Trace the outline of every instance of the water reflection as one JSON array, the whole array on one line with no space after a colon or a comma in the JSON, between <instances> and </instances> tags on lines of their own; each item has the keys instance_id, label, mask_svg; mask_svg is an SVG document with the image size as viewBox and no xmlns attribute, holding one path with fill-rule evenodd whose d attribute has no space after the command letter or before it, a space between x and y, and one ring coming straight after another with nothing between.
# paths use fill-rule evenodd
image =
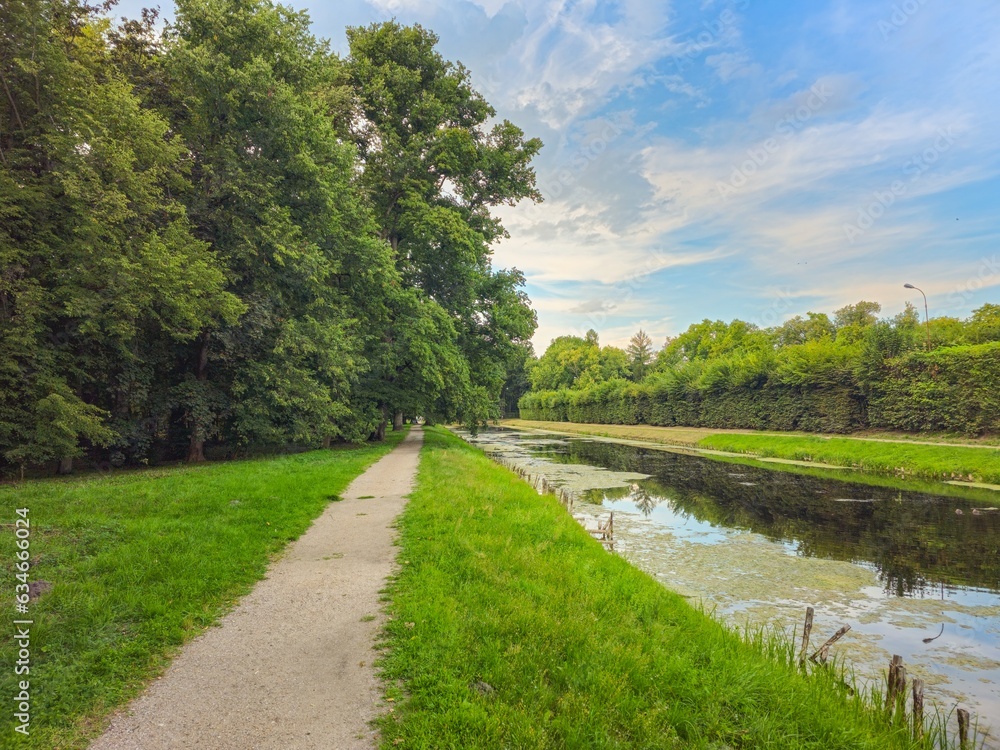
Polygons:
<instances>
[{"instance_id":1,"label":"water reflection","mask_svg":"<svg viewBox=\"0 0 1000 750\"><path fill-rule=\"evenodd\" d=\"M503 431L482 434L472 442L549 480L550 485L572 489L576 497L615 511L616 549L633 564L733 623L765 623L791 631L800 623L806 606L816 606L816 631L830 633L848 622L853 628L837 647L860 679L881 681L890 655L902 654L912 676L924 678L929 698L947 711L958 702L971 707L984 726L1000 724L1000 512L982 509L987 503L911 490L902 486L892 489L586 438ZM1000 748L991 736L985 747Z\"/></svg>"},{"instance_id":2,"label":"water reflection","mask_svg":"<svg viewBox=\"0 0 1000 750\"><path fill-rule=\"evenodd\" d=\"M604 491L608 500L629 497L639 511L648 517L656 506L667 502L674 510L721 527L744 529L759 533L771 540L791 544L799 555L873 564L886 591L899 596L921 595L940 584L1000 591L1000 512L977 509L972 501L818 478L624 445L583 440L568 440L558 446L537 445L532 452L557 460L649 474L653 478L629 487Z\"/></svg>"}]
</instances>

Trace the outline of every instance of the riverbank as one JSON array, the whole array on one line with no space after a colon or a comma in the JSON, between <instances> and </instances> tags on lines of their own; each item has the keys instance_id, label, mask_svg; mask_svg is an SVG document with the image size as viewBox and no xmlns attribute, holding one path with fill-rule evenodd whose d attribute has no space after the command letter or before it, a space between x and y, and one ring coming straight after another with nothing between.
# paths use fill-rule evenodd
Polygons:
<instances>
[{"instance_id":1,"label":"riverbank","mask_svg":"<svg viewBox=\"0 0 1000 750\"><path fill-rule=\"evenodd\" d=\"M501 426L523 429L539 429L567 433L636 440L683 447L706 452L715 451L752 457L842 467L884 476L958 483L980 489L995 489L1000 502L1000 448L988 443L917 441L891 437L887 435L854 437L802 434L758 433L743 431L723 431L706 428L687 428L547 422L524 420L505 420Z\"/></svg>"},{"instance_id":2,"label":"riverbank","mask_svg":"<svg viewBox=\"0 0 1000 750\"><path fill-rule=\"evenodd\" d=\"M351 481L403 439L404 432L393 432L383 444L339 448L274 458L194 465L64 479L37 480L0 487L0 501L9 514L0 541L0 586L4 592L16 591L14 508L25 508L30 526L28 580L43 592L29 603L24 617L31 620L30 674L25 678L5 668L0 676L0 696L18 696L18 680L30 679L30 735L14 735L10 713L0 736L0 746L26 748L84 748L103 727L110 713L140 693L165 667L181 646L211 626L263 577L271 561L293 540L299 537L331 501L336 501ZM0 644L0 664L12 665L17 657L13 638Z\"/></svg>"},{"instance_id":3,"label":"riverbank","mask_svg":"<svg viewBox=\"0 0 1000 750\"><path fill-rule=\"evenodd\" d=\"M752 646L622 559L607 552L578 525L552 496L542 496L477 450L441 429L428 430L417 487L401 520L400 573L389 588L390 612L382 664L393 711L382 720L383 747L586 747L603 748L652 747L893 748L916 747L906 727L894 726L847 694L827 669L805 678L791 663L789 648Z\"/></svg>"}]
</instances>

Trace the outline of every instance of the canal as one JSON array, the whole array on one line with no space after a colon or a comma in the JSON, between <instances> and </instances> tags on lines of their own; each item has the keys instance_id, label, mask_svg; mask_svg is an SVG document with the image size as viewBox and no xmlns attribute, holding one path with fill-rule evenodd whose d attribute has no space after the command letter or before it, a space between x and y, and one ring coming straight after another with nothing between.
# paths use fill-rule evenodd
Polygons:
<instances>
[{"instance_id":1,"label":"canal","mask_svg":"<svg viewBox=\"0 0 1000 750\"><path fill-rule=\"evenodd\" d=\"M614 511L615 552L734 627L773 627L790 633L801 626L807 605L816 608L813 641L818 645L844 624L852 630L832 648L835 658L852 668L858 681L882 680L892 654L902 655L910 677L924 679L927 698L947 713L957 706L968 708L982 725L1000 726L1000 512L986 491L943 496L882 479L882 485L768 468L750 461L726 461L596 438L496 429L462 437L572 495L574 514L603 517ZM991 731L986 747L999 747Z\"/></svg>"}]
</instances>

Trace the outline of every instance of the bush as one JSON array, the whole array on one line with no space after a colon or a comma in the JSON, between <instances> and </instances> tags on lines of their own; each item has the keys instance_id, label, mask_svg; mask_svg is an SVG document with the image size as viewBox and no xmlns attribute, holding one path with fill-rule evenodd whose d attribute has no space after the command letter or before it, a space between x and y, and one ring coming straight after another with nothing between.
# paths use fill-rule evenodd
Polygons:
<instances>
[{"instance_id":1,"label":"bush","mask_svg":"<svg viewBox=\"0 0 1000 750\"><path fill-rule=\"evenodd\" d=\"M821 343L808 350L781 355L771 375L764 377L762 363L720 361L712 364L690 363L658 374L639 384L617 379L583 389L526 393L519 403L522 418L527 420L771 430L796 430L827 433L846 433L870 427L909 431L945 431L975 435L997 432L1000 427L1000 341L981 345L943 348L930 353L910 352L894 358L870 362L864 369L864 388L859 381L860 348L836 350Z\"/></svg>"},{"instance_id":2,"label":"bush","mask_svg":"<svg viewBox=\"0 0 1000 750\"><path fill-rule=\"evenodd\" d=\"M873 427L914 431L946 431L976 435L995 432L1000 428L1000 341L986 344L939 349L929 353L913 352L888 362L885 376L872 390L870 398L870 422Z\"/></svg>"}]
</instances>

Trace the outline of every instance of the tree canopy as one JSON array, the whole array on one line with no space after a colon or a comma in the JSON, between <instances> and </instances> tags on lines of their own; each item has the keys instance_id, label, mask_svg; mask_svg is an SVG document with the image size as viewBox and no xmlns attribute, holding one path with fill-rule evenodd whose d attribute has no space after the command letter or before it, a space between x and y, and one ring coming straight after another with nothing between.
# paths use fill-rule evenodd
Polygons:
<instances>
[{"instance_id":1,"label":"tree canopy","mask_svg":"<svg viewBox=\"0 0 1000 750\"><path fill-rule=\"evenodd\" d=\"M827 314L811 312L765 330L739 319L730 322L705 320L668 339L643 377L635 373L645 347L644 332L638 331L625 350L598 346L596 335L557 338L529 370L532 387L518 402L520 416L529 419L609 423L702 426L729 428L847 432L867 427L909 430L936 430L977 434L995 432L1000 408L995 395L1000 381L1000 305L983 304L966 320L943 316L924 322L911 304L891 318L877 318L882 308L875 302L863 301L837 310L832 320ZM625 363L628 373L599 366L617 360Z\"/></svg>"},{"instance_id":2,"label":"tree canopy","mask_svg":"<svg viewBox=\"0 0 1000 750\"><path fill-rule=\"evenodd\" d=\"M83 455L114 464L181 455L199 461L213 442L236 448L378 437L394 413L479 422L499 414L501 391L510 371L524 369L524 349L536 326L520 271L492 267L492 247L507 234L491 210L538 196L530 163L542 145L508 122L493 123L494 110L471 84L468 70L439 56L432 32L391 22L347 30L351 54L341 59L311 33L308 16L265 0L178 0L175 19L161 35L154 12L115 26L94 7L69 0L30 0L0 7L0 68L5 94L0 97L0 408L0 457L9 466L69 461Z\"/></svg>"},{"instance_id":3,"label":"tree canopy","mask_svg":"<svg viewBox=\"0 0 1000 750\"><path fill-rule=\"evenodd\" d=\"M864 300L837 310L832 318L825 313L808 312L805 316L796 316L773 328L763 329L742 320L724 321L707 319L689 326L686 331L667 339L663 347L654 354L649 336L640 329L625 348L599 347L597 333L591 330L585 337L565 336L556 338L528 371L533 392L584 389L617 379L630 379L637 383L655 381L684 381L708 392L760 386L769 381L801 386L841 384L862 387L884 376L885 361L924 348L928 328L912 304L891 318L879 319L880 304ZM929 327L932 349L1000 341L1000 305L985 304L965 320L948 317L931 318Z\"/></svg>"}]
</instances>

